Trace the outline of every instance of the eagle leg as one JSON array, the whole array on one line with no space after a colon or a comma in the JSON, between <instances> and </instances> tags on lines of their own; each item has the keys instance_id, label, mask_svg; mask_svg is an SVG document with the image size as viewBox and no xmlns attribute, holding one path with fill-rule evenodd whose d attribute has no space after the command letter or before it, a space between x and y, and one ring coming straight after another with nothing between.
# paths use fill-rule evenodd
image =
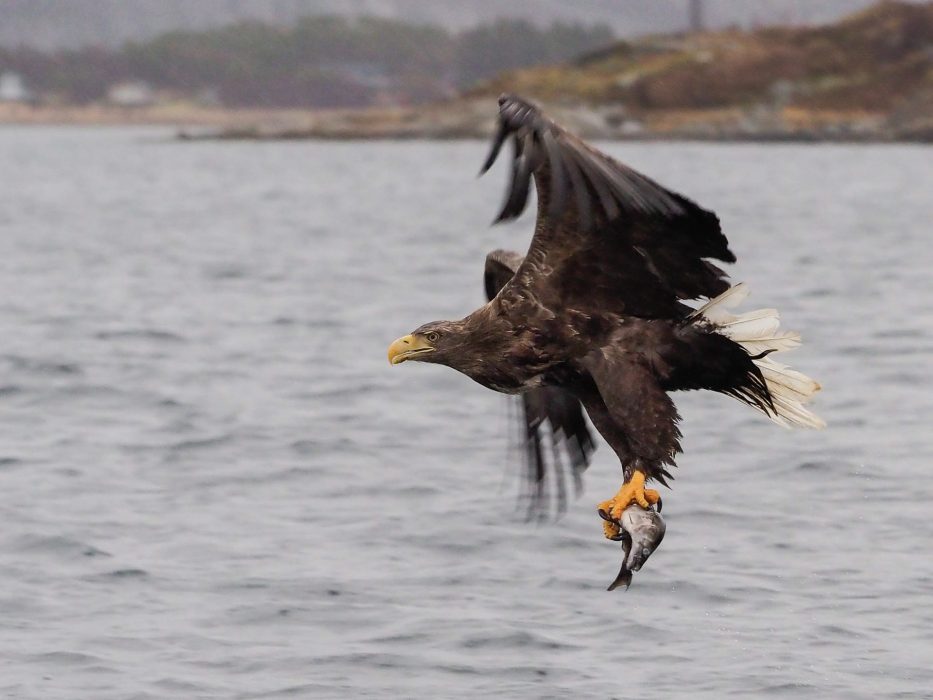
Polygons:
<instances>
[{"instance_id":1,"label":"eagle leg","mask_svg":"<svg viewBox=\"0 0 933 700\"><path fill-rule=\"evenodd\" d=\"M630 480L624 483L614 497L598 504L597 509L603 520L604 535L609 539L616 539L620 534L620 529L618 523L624 510L634 502L639 504L642 508L647 509L660 501L660 495L656 490L644 488L645 476L643 472L635 470Z\"/></svg>"}]
</instances>

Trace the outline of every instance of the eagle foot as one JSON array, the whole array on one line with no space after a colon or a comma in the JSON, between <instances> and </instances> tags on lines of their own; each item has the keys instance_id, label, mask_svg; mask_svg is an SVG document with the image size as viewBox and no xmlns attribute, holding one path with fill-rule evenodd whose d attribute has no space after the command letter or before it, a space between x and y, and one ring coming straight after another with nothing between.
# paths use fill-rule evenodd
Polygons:
<instances>
[{"instance_id":1,"label":"eagle foot","mask_svg":"<svg viewBox=\"0 0 933 700\"><path fill-rule=\"evenodd\" d=\"M621 528L619 524L611 519L606 511L600 509L598 512L603 521L602 523L604 532L604 536L608 539L615 541L619 541L622 539Z\"/></svg>"},{"instance_id":2,"label":"eagle foot","mask_svg":"<svg viewBox=\"0 0 933 700\"><path fill-rule=\"evenodd\" d=\"M623 484L614 497L597 505L598 512L603 521L604 534L608 539L617 540L621 537L620 519L624 510L634 502L646 509L660 502L660 495L656 490L644 488L645 480L645 474L636 470L629 481Z\"/></svg>"}]
</instances>

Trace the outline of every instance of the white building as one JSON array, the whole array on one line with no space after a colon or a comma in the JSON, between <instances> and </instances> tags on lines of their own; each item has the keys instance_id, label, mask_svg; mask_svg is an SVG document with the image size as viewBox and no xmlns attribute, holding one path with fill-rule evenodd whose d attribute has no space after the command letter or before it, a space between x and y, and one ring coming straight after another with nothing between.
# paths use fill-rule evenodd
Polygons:
<instances>
[{"instance_id":1,"label":"white building","mask_svg":"<svg viewBox=\"0 0 933 700\"><path fill-rule=\"evenodd\" d=\"M107 94L107 100L112 104L122 107L142 107L150 105L154 102L155 98L153 90L148 83L141 81L130 81L115 84L110 87Z\"/></svg>"},{"instance_id":2,"label":"white building","mask_svg":"<svg viewBox=\"0 0 933 700\"><path fill-rule=\"evenodd\" d=\"M0 76L0 102L26 102L30 101L32 97L31 93L26 87L21 76L11 71L5 71Z\"/></svg>"}]
</instances>

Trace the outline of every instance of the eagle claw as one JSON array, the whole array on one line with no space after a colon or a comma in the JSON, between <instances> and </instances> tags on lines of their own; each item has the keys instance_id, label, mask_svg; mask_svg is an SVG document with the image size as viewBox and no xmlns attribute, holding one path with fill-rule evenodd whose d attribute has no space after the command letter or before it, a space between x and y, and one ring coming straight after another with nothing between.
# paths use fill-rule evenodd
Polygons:
<instances>
[{"instance_id":1,"label":"eagle claw","mask_svg":"<svg viewBox=\"0 0 933 700\"><path fill-rule=\"evenodd\" d=\"M604 535L608 539L615 541L621 541L625 536L622 531L620 522L612 518L607 511L599 508L598 513L603 520Z\"/></svg>"},{"instance_id":2,"label":"eagle claw","mask_svg":"<svg viewBox=\"0 0 933 700\"><path fill-rule=\"evenodd\" d=\"M602 519L609 522L618 524L618 521L612 518L606 510L599 508L598 513Z\"/></svg>"},{"instance_id":3,"label":"eagle claw","mask_svg":"<svg viewBox=\"0 0 933 700\"><path fill-rule=\"evenodd\" d=\"M607 539L616 540L620 535L621 530L619 522L623 512L631 503L636 503L646 510L655 504L660 504L660 495L656 490L644 488L645 478L644 473L635 470L628 482L624 483L614 497L597 505L598 512L603 521L604 534Z\"/></svg>"}]
</instances>

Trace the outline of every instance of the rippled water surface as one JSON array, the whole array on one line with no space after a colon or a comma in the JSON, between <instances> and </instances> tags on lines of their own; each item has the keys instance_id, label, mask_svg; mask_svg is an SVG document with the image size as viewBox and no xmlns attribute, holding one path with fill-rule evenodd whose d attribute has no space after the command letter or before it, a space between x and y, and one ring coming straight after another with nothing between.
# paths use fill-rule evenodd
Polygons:
<instances>
[{"instance_id":1,"label":"rippled water surface","mask_svg":"<svg viewBox=\"0 0 933 700\"><path fill-rule=\"evenodd\" d=\"M479 143L175 143L158 131L6 128L0 136L0 695L13 698L331 698L928 697L933 687L933 508L931 206L931 149L914 146L609 145L610 151L719 212L739 259L732 277L750 282L755 304L781 308L785 325L803 331L806 345L788 360L823 381L817 408L831 426L821 433L784 432L730 399L712 395L679 395L686 448L673 490L665 493L666 541L626 592L605 593L621 559L617 545L603 540L593 505L618 487L618 464L604 446L587 476L587 490L558 524L528 526L515 516L506 400L443 367L386 364L385 344L427 320L462 316L480 303L482 257L495 246L525 247L532 219L491 229L505 174L474 178L486 147Z\"/></svg>"}]
</instances>

